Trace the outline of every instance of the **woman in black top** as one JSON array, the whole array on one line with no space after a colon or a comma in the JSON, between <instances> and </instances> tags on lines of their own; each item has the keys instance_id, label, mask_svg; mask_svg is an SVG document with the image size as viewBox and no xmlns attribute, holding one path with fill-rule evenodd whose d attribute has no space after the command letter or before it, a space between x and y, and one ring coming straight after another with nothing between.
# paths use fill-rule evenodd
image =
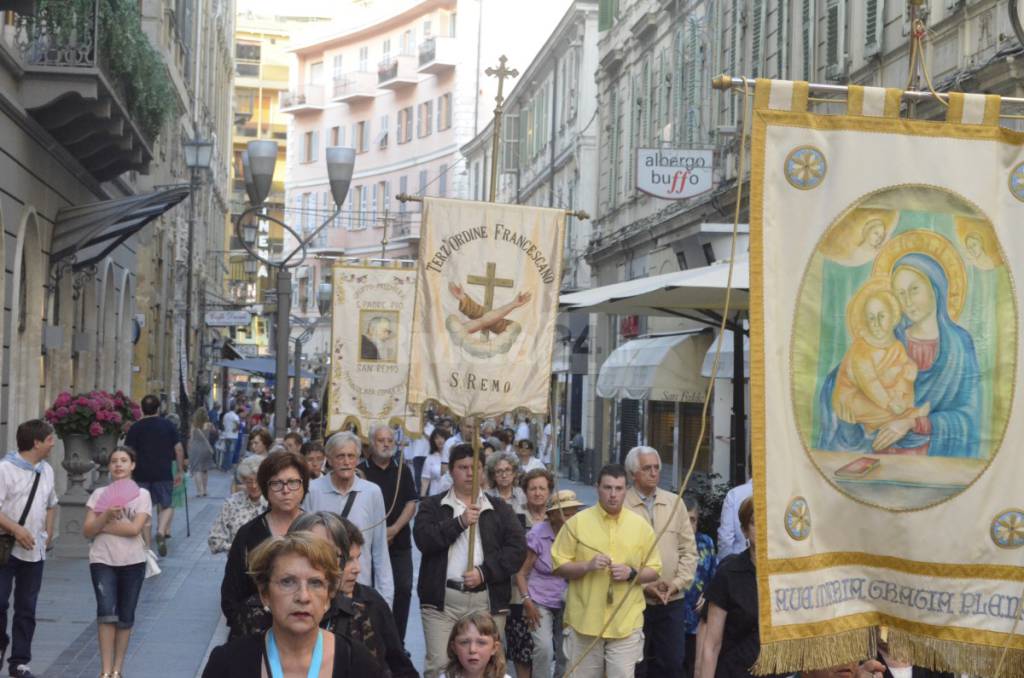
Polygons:
<instances>
[{"instance_id":1,"label":"woman in black top","mask_svg":"<svg viewBox=\"0 0 1024 678\"><path fill-rule=\"evenodd\" d=\"M380 673L379 665L362 646L318 627L341 580L336 549L324 540L302 533L268 539L251 554L250 563L253 578L262 604L269 608L272 619L271 629L264 633L245 635L213 650L203 673L203 678L251 678L262 675L308 675L311 671L336 678L374 676Z\"/></svg>"},{"instance_id":2,"label":"woman in black top","mask_svg":"<svg viewBox=\"0 0 1024 678\"><path fill-rule=\"evenodd\" d=\"M750 547L741 553L725 559L720 565L705 592L707 604L706 621L703 636L698 642L697 678L751 678L750 669L757 659L760 648L758 620L758 601L754 554L756 549L752 499L748 498L740 505L739 514L741 526Z\"/></svg>"},{"instance_id":3,"label":"woman in black top","mask_svg":"<svg viewBox=\"0 0 1024 678\"><path fill-rule=\"evenodd\" d=\"M271 536L284 535L292 523L302 512L300 505L308 489L309 477L308 466L300 455L289 452L280 452L268 456L259 466L257 481L263 495L268 500L269 510L239 528L230 548L221 587L221 606L230 630L229 638L235 638L249 632L265 630L270 621L260 603L256 586L249 574L248 561L249 553Z\"/></svg>"}]
</instances>

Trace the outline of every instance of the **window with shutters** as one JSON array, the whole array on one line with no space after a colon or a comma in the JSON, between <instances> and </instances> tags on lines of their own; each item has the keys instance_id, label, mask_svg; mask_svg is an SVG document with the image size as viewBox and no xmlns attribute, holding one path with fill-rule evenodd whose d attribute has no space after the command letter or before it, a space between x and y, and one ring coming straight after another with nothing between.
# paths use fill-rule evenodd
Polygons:
<instances>
[{"instance_id":1,"label":"window with shutters","mask_svg":"<svg viewBox=\"0 0 1024 678\"><path fill-rule=\"evenodd\" d=\"M339 146L340 128L339 126L333 126L330 130L330 140L331 146L335 147Z\"/></svg>"},{"instance_id":2,"label":"window with shutters","mask_svg":"<svg viewBox=\"0 0 1024 678\"><path fill-rule=\"evenodd\" d=\"M801 46L802 68L802 80L811 81L813 72L813 48L815 17L813 4L816 0L801 0Z\"/></svg>"},{"instance_id":3,"label":"window with shutters","mask_svg":"<svg viewBox=\"0 0 1024 678\"><path fill-rule=\"evenodd\" d=\"M636 75L631 79L629 122L630 126L628 140L626 147L625 156L622 160L625 166L625 181L623 187L623 195L628 197L633 195L633 186L635 149L637 148L640 137L645 107L641 95L643 87L641 75Z\"/></svg>"},{"instance_id":4,"label":"window with shutters","mask_svg":"<svg viewBox=\"0 0 1024 678\"><path fill-rule=\"evenodd\" d=\"M368 46L362 46L359 51L359 72L369 72L369 50Z\"/></svg>"},{"instance_id":5,"label":"window with shutters","mask_svg":"<svg viewBox=\"0 0 1024 678\"><path fill-rule=\"evenodd\" d=\"M518 138L519 130L519 114L507 115L503 120L502 137L501 168L503 172L515 172L518 167L518 160L519 142Z\"/></svg>"},{"instance_id":6,"label":"window with shutters","mask_svg":"<svg viewBox=\"0 0 1024 678\"><path fill-rule=\"evenodd\" d=\"M683 27L676 30L673 46L673 70L670 82L675 86L671 88L672 106L671 120L672 126L672 142L677 145L682 142L685 112L683 99L684 89L688 83L688 75L685 70L686 61L684 57L685 41L685 35Z\"/></svg>"},{"instance_id":7,"label":"window with shutters","mask_svg":"<svg viewBox=\"0 0 1024 678\"><path fill-rule=\"evenodd\" d=\"M437 98L438 105L437 114L437 128L438 132L450 129L452 124L451 102L452 98L452 93L446 93Z\"/></svg>"},{"instance_id":8,"label":"window with shutters","mask_svg":"<svg viewBox=\"0 0 1024 678\"><path fill-rule=\"evenodd\" d=\"M354 124L354 136L353 140L357 153L364 153L368 151L369 147L369 121L360 121Z\"/></svg>"},{"instance_id":9,"label":"window with shutters","mask_svg":"<svg viewBox=\"0 0 1024 678\"><path fill-rule=\"evenodd\" d=\"M739 0L732 0L730 17L731 35L729 46L729 60L730 73L740 72L737 70L739 63L739 54L741 47L741 29L742 31ZM737 100L740 97L725 97L728 103L730 124L735 125L738 119L738 107Z\"/></svg>"},{"instance_id":10,"label":"window with shutters","mask_svg":"<svg viewBox=\"0 0 1024 678\"><path fill-rule=\"evenodd\" d=\"M658 146L661 139L662 120L661 119L661 104L663 61L663 56L659 54L659 58L655 60L652 69L650 81L650 112L651 123L649 133L646 144L654 147Z\"/></svg>"},{"instance_id":11,"label":"window with shutters","mask_svg":"<svg viewBox=\"0 0 1024 678\"><path fill-rule=\"evenodd\" d=\"M399 110L397 115L396 138L398 144L408 143L412 137L412 122L413 110L411 106Z\"/></svg>"},{"instance_id":12,"label":"window with shutters","mask_svg":"<svg viewBox=\"0 0 1024 678\"><path fill-rule=\"evenodd\" d=\"M367 224L367 212L370 190L364 186L360 192L360 197L359 208L360 212L359 219L359 228L366 228Z\"/></svg>"},{"instance_id":13,"label":"window with shutters","mask_svg":"<svg viewBox=\"0 0 1024 678\"><path fill-rule=\"evenodd\" d=\"M438 197L446 197L447 193L447 182L448 164L441 164L438 177Z\"/></svg>"},{"instance_id":14,"label":"window with shutters","mask_svg":"<svg viewBox=\"0 0 1024 678\"><path fill-rule=\"evenodd\" d=\"M399 194L407 194L408 190L408 178L405 174L399 178ZM406 212L406 202L400 200L398 204L399 213L403 213Z\"/></svg>"},{"instance_id":15,"label":"window with shutters","mask_svg":"<svg viewBox=\"0 0 1024 678\"><path fill-rule=\"evenodd\" d=\"M342 79L343 75L343 59L342 55L336 55L333 57L332 74L333 80L336 82Z\"/></svg>"},{"instance_id":16,"label":"window with shutters","mask_svg":"<svg viewBox=\"0 0 1024 678\"><path fill-rule=\"evenodd\" d=\"M419 173L419 185L418 194L421 196L425 196L426 194L428 183L428 170L421 170Z\"/></svg>"},{"instance_id":17,"label":"window with shutters","mask_svg":"<svg viewBox=\"0 0 1024 678\"><path fill-rule=\"evenodd\" d=\"M760 77L763 70L762 66L763 62L763 42L764 24L765 0L753 0L751 13L752 17L751 40L751 73L754 78Z\"/></svg>"},{"instance_id":18,"label":"window with shutters","mask_svg":"<svg viewBox=\"0 0 1024 678\"><path fill-rule=\"evenodd\" d=\"M776 76L779 78L789 78L790 74L788 73L789 59L790 31L789 18L790 14L788 2L780 2L776 9Z\"/></svg>"},{"instance_id":19,"label":"window with shutters","mask_svg":"<svg viewBox=\"0 0 1024 678\"><path fill-rule=\"evenodd\" d=\"M613 26L619 15L619 6L620 0L599 0L598 31L605 31L609 29Z\"/></svg>"},{"instance_id":20,"label":"window with shutters","mask_svg":"<svg viewBox=\"0 0 1024 678\"><path fill-rule=\"evenodd\" d=\"M304 163L309 163L316 162L318 158L319 134L317 130L305 132L303 140L303 150L302 157Z\"/></svg>"},{"instance_id":21,"label":"window with shutters","mask_svg":"<svg viewBox=\"0 0 1024 678\"><path fill-rule=\"evenodd\" d=\"M826 11L826 47L825 51L826 71L826 78L839 81L844 76L845 49L844 41L845 25L845 2L841 0L828 0Z\"/></svg>"},{"instance_id":22,"label":"window with shutters","mask_svg":"<svg viewBox=\"0 0 1024 678\"><path fill-rule=\"evenodd\" d=\"M865 48L864 53L866 57L878 54L881 48L881 37L882 17L879 16L879 0L865 0Z\"/></svg>"},{"instance_id":23,"label":"window with shutters","mask_svg":"<svg viewBox=\"0 0 1024 678\"><path fill-rule=\"evenodd\" d=\"M700 105L699 96L701 79L699 74L701 54L701 29L699 23L694 17L689 20L689 27L684 56L686 65L684 78L686 90L684 100L685 130L685 138L687 145L692 146L697 140L700 127Z\"/></svg>"},{"instance_id":24,"label":"window with shutters","mask_svg":"<svg viewBox=\"0 0 1024 678\"><path fill-rule=\"evenodd\" d=\"M377 225L377 217L379 198L381 191L379 183L372 186L370 202L370 209L368 215L368 220L375 228Z\"/></svg>"},{"instance_id":25,"label":"window with shutters","mask_svg":"<svg viewBox=\"0 0 1024 678\"><path fill-rule=\"evenodd\" d=\"M421 138L428 136L432 133L433 111L433 99L420 103L417 108L417 137Z\"/></svg>"},{"instance_id":26,"label":"window with shutters","mask_svg":"<svg viewBox=\"0 0 1024 678\"><path fill-rule=\"evenodd\" d=\"M607 201L610 210L616 205L616 191L618 179L618 173L619 157L618 150L620 131L619 106L617 92L614 88L610 91L608 108L609 116L609 136Z\"/></svg>"},{"instance_id":27,"label":"window with shutters","mask_svg":"<svg viewBox=\"0 0 1024 678\"><path fill-rule=\"evenodd\" d=\"M381 62L389 62L391 59L391 39L387 39L382 42Z\"/></svg>"},{"instance_id":28,"label":"window with shutters","mask_svg":"<svg viewBox=\"0 0 1024 678\"><path fill-rule=\"evenodd\" d=\"M389 138L389 114L385 114L380 117L380 130L378 136L378 147L385 150L388 146Z\"/></svg>"}]
</instances>

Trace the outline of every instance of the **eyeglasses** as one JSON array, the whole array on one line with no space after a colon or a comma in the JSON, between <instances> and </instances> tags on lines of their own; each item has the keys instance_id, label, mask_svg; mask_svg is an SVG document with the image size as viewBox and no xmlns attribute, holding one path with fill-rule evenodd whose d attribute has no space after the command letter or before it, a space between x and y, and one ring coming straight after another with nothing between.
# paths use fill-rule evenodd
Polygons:
<instances>
[{"instance_id":1,"label":"eyeglasses","mask_svg":"<svg viewBox=\"0 0 1024 678\"><path fill-rule=\"evenodd\" d=\"M302 584L302 580L297 577L291 576L286 576L272 582L282 591L286 593L296 593L300 588ZM327 591L327 583L323 579L317 578L312 578L304 581L307 590L312 593L320 593Z\"/></svg>"},{"instance_id":2,"label":"eyeglasses","mask_svg":"<svg viewBox=\"0 0 1024 678\"><path fill-rule=\"evenodd\" d=\"M514 473L513 469L509 468L503 468L495 470L495 475L509 475Z\"/></svg>"},{"instance_id":3,"label":"eyeglasses","mask_svg":"<svg viewBox=\"0 0 1024 678\"><path fill-rule=\"evenodd\" d=\"M302 479L293 478L286 481L284 480L272 480L268 482L268 488L274 492L282 492L286 486L289 491L296 491L303 487Z\"/></svg>"}]
</instances>

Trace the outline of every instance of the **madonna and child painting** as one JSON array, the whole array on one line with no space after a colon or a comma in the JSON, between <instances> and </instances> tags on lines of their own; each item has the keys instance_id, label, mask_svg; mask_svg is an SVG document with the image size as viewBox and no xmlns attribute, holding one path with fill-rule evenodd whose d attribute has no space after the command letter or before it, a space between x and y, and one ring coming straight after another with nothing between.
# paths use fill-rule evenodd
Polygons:
<instances>
[{"instance_id":1,"label":"madonna and child painting","mask_svg":"<svg viewBox=\"0 0 1024 678\"><path fill-rule=\"evenodd\" d=\"M921 509L952 498L976 480L999 449L1011 408L1017 345L1017 316L1012 284L992 222L977 208L949 191L929 186L905 185L872 193L845 211L822 236L803 276L792 336L792 396L797 425L809 455L828 482L858 501L893 510Z\"/></svg>"}]
</instances>

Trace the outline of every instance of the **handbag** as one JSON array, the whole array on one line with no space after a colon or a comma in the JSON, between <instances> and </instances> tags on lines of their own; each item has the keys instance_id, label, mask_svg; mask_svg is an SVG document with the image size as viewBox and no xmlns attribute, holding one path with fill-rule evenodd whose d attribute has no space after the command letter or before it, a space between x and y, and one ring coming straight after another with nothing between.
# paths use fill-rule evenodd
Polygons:
<instances>
[{"instance_id":1,"label":"handbag","mask_svg":"<svg viewBox=\"0 0 1024 678\"><path fill-rule=\"evenodd\" d=\"M157 555L151 549L147 548L145 551L146 560L145 561L145 579L148 579L161 573L162 571L158 563Z\"/></svg>"},{"instance_id":2,"label":"handbag","mask_svg":"<svg viewBox=\"0 0 1024 678\"><path fill-rule=\"evenodd\" d=\"M0 567L6 566L9 561L16 540L14 534L4 534L0 536ZM21 516L17 524L23 526L33 503L41 476L41 472L35 472L35 476L29 496Z\"/></svg>"}]
</instances>

